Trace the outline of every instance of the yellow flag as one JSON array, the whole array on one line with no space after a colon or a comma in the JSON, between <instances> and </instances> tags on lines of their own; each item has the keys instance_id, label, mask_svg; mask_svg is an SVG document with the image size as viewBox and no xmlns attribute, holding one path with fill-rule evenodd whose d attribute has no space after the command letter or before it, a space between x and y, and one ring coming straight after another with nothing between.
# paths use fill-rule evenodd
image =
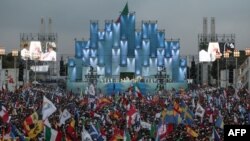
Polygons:
<instances>
[{"instance_id":1,"label":"yellow flag","mask_svg":"<svg viewBox=\"0 0 250 141\"><path fill-rule=\"evenodd\" d=\"M194 130L187 126L187 133L193 137L198 137L198 132L197 134Z\"/></svg>"},{"instance_id":2,"label":"yellow flag","mask_svg":"<svg viewBox=\"0 0 250 141\"><path fill-rule=\"evenodd\" d=\"M40 133L43 131L43 124L42 120L39 120L35 125L33 129L31 129L28 133L28 137L33 138L34 138Z\"/></svg>"}]
</instances>

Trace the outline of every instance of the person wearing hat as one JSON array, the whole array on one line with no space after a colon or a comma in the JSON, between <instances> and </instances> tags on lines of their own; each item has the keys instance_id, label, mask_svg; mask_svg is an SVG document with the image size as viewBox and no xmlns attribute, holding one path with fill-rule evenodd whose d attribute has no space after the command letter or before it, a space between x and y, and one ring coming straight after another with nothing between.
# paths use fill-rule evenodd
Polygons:
<instances>
[{"instance_id":1,"label":"person wearing hat","mask_svg":"<svg viewBox=\"0 0 250 141\"><path fill-rule=\"evenodd\" d=\"M42 55L42 56L41 60L44 61L56 61L56 51L55 53L56 44L53 42L49 43L48 42L47 47L48 51Z\"/></svg>"}]
</instances>

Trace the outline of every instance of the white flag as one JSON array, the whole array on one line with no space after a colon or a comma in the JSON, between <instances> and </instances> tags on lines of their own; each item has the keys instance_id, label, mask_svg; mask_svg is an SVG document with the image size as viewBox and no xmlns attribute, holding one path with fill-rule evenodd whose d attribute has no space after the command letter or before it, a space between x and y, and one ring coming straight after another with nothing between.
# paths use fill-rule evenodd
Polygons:
<instances>
[{"instance_id":1,"label":"white flag","mask_svg":"<svg viewBox=\"0 0 250 141\"><path fill-rule=\"evenodd\" d=\"M213 114L210 114L209 117L209 123L213 123Z\"/></svg>"},{"instance_id":2,"label":"white flag","mask_svg":"<svg viewBox=\"0 0 250 141\"><path fill-rule=\"evenodd\" d=\"M48 99L44 96L43 99L42 116L43 114L42 119L45 120L47 118L57 110L57 109L53 103Z\"/></svg>"},{"instance_id":3,"label":"white flag","mask_svg":"<svg viewBox=\"0 0 250 141\"><path fill-rule=\"evenodd\" d=\"M143 129L144 128L151 130L151 124L143 121L141 121L141 125Z\"/></svg>"},{"instance_id":4,"label":"white flag","mask_svg":"<svg viewBox=\"0 0 250 141\"><path fill-rule=\"evenodd\" d=\"M84 126L83 125L83 129L81 134L82 138L82 141L93 141L90 135L87 130L86 130Z\"/></svg>"},{"instance_id":5,"label":"white flag","mask_svg":"<svg viewBox=\"0 0 250 141\"><path fill-rule=\"evenodd\" d=\"M195 114L196 115L202 118L204 116L205 110L198 102Z\"/></svg>"},{"instance_id":6,"label":"white flag","mask_svg":"<svg viewBox=\"0 0 250 141\"><path fill-rule=\"evenodd\" d=\"M44 126L45 124L46 126L51 128L51 125L48 119L47 118L44 122Z\"/></svg>"},{"instance_id":7,"label":"white flag","mask_svg":"<svg viewBox=\"0 0 250 141\"><path fill-rule=\"evenodd\" d=\"M89 87L88 92L90 95L95 95L95 88L93 84L92 83Z\"/></svg>"},{"instance_id":8,"label":"white flag","mask_svg":"<svg viewBox=\"0 0 250 141\"><path fill-rule=\"evenodd\" d=\"M64 110L61 114L59 118L60 120L59 126L62 126L60 125L65 124L65 121L71 117L71 114L67 111L69 110L65 109Z\"/></svg>"},{"instance_id":9,"label":"white flag","mask_svg":"<svg viewBox=\"0 0 250 141\"><path fill-rule=\"evenodd\" d=\"M192 100L192 107L195 108L195 101L193 97Z\"/></svg>"},{"instance_id":10,"label":"white flag","mask_svg":"<svg viewBox=\"0 0 250 141\"><path fill-rule=\"evenodd\" d=\"M234 123L238 123L238 120L235 114L234 115Z\"/></svg>"}]
</instances>

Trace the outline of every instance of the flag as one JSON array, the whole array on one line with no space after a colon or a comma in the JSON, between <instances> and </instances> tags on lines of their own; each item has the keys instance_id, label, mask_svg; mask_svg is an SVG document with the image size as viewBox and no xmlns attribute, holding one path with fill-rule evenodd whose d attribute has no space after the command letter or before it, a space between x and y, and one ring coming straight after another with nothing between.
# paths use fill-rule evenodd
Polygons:
<instances>
[{"instance_id":1,"label":"flag","mask_svg":"<svg viewBox=\"0 0 250 141\"><path fill-rule=\"evenodd\" d=\"M19 138L20 141L25 141L30 140L28 138L23 135L24 134L20 132L16 127L16 126L11 124L11 134L16 137L20 137Z\"/></svg>"},{"instance_id":2,"label":"flag","mask_svg":"<svg viewBox=\"0 0 250 141\"><path fill-rule=\"evenodd\" d=\"M51 101L44 96L43 99L42 116L43 115L42 119L45 120L47 118L56 111L57 108L55 106Z\"/></svg>"},{"instance_id":3,"label":"flag","mask_svg":"<svg viewBox=\"0 0 250 141\"><path fill-rule=\"evenodd\" d=\"M238 120L235 114L234 115L234 123L238 123Z\"/></svg>"},{"instance_id":4,"label":"flag","mask_svg":"<svg viewBox=\"0 0 250 141\"><path fill-rule=\"evenodd\" d=\"M198 137L198 133L196 133L193 129L188 126L187 127L187 133L193 137Z\"/></svg>"},{"instance_id":5,"label":"flag","mask_svg":"<svg viewBox=\"0 0 250 141\"><path fill-rule=\"evenodd\" d=\"M165 139L166 136L168 132L167 133L167 128L165 123L160 123L159 128L158 126L157 134L156 138L158 138L155 140L160 140L160 141Z\"/></svg>"},{"instance_id":6,"label":"flag","mask_svg":"<svg viewBox=\"0 0 250 141\"><path fill-rule=\"evenodd\" d=\"M61 141L62 139L62 134L63 136L62 132L57 131L47 126L45 126L45 141Z\"/></svg>"},{"instance_id":7,"label":"flag","mask_svg":"<svg viewBox=\"0 0 250 141\"><path fill-rule=\"evenodd\" d=\"M88 89L88 94L93 95L94 97L95 93L95 88L93 84L91 84Z\"/></svg>"},{"instance_id":8,"label":"flag","mask_svg":"<svg viewBox=\"0 0 250 141\"><path fill-rule=\"evenodd\" d=\"M211 136L212 140L216 141L220 141L220 137L218 133L214 127L213 129L212 138Z\"/></svg>"},{"instance_id":9,"label":"flag","mask_svg":"<svg viewBox=\"0 0 250 141\"><path fill-rule=\"evenodd\" d=\"M2 119L2 121L7 123L7 121L8 123L10 118L8 113L5 107L0 103L0 116Z\"/></svg>"},{"instance_id":10,"label":"flag","mask_svg":"<svg viewBox=\"0 0 250 141\"><path fill-rule=\"evenodd\" d=\"M124 134L123 141L131 141L131 137L128 131L126 130L125 129Z\"/></svg>"},{"instance_id":11,"label":"flag","mask_svg":"<svg viewBox=\"0 0 250 141\"><path fill-rule=\"evenodd\" d=\"M151 124L147 122L141 121L140 123L142 127L143 128L147 128L145 129L151 130L152 128L151 127L152 125Z\"/></svg>"},{"instance_id":12,"label":"flag","mask_svg":"<svg viewBox=\"0 0 250 141\"><path fill-rule=\"evenodd\" d=\"M103 141L103 139L100 133L99 131L98 133L98 131L93 124L91 124L89 129L89 133L92 139L95 140L99 141Z\"/></svg>"},{"instance_id":13,"label":"flag","mask_svg":"<svg viewBox=\"0 0 250 141\"><path fill-rule=\"evenodd\" d=\"M122 117L121 113L117 110L111 113L111 117L113 117L113 118L118 120Z\"/></svg>"},{"instance_id":14,"label":"flag","mask_svg":"<svg viewBox=\"0 0 250 141\"><path fill-rule=\"evenodd\" d=\"M34 113L27 117L24 121L24 129L27 134L31 129L33 126L34 128L34 125L38 122L39 118L37 112L34 112Z\"/></svg>"},{"instance_id":15,"label":"flag","mask_svg":"<svg viewBox=\"0 0 250 141\"><path fill-rule=\"evenodd\" d=\"M167 127L167 133L170 134L174 129L174 125L172 124L168 124Z\"/></svg>"},{"instance_id":16,"label":"flag","mask_svg":"<svg viewBox=\"0 0 250 141\"><path fill-rule=\"evenodd\" d=\"M180 107L181 115L182 119L184 120L186 124L190 125L193 124L193 120L194 114L192 111L193 110L190 110L184 102L183 99L180 103Z\"/></svg>"},{"instance_id":17,"label":"flag","mask_svg":"<svg viewBox=\"0 0 250 141\"><path fill-rule=\"evenodd\" d=\"M34 138L40 133L43 131L43 122L44 121L40 120L39 121L35 123L33 128L28 132L28 137L33 138Z\"/></svg>"},{"instance_id":18,"label":"flag","mask_svg":"<svg viewBox=\"0 0 250 141\"><path fill-rule=\"evenodd\" d=\"M167 108L165 119L166 123L175 123L174 110L173 106L170 104Z\"/></svg>"},{"instance_id":19,"label":"flag","mask_svg":"<svg viewBox=\"0 0 250 141\"><path fill-rule=\"evenodd\" d=\"M123 131L120 129L116 127L114 129L113 135L109 141L114 141L123 140L124 138L124 131Z\"/></svg>"},{"instance_id":20,"label":"flag","mask_svg":"<svg viewBox=\"0 0 250 141\"><path fill-rule=\"evenodd\" d=\"M48 119L47 118L44 122L44 126L45 125L48 127L52 127Z\"/></svg>"},{"instance_id":21,"label":"flag","mask_svg":"<svg viewBox=\"0 0 250 141\"><path fill-rule=\"evenodd\" d=\"M93 141L89 133L85 128L83 125L83 129L81 134L82 140L83 141Z\"/></svg>"},{"instance_id":22,"label":"flag","mask_svg":"<svg viewBox=\"0 0 250 141\"><path fill-rule=\"evenodd\" d=\"M224 123L222 117L219 116L216 120L215 122L215 126L220 128L223 129L224 129Z\"/></svg>"},{"instance_id":23,"label":"flag","mask_svg":"<svg viewBox=\"0 0 250 141\"><path fill-rule=\"evenodd\" d=\"M164 120L167 114L167 109L165 107L161 112L160 114L162 121Z\"/></svg>"},{"instance_id":24,"label":"flag","mask_svg":"<svg viewBox=\"0 0 250 141\"><path fill-rule=\"evenodd\" d=\"M135 87L135 93L137 97L142 98L143 98L142 94L140 90L136 85Z\"/></svg>"},{"instance_id":25,"label":"flag","mask_svg":"<svg viewBox=\"0 0 250 141\"><path fill-rule=\"evenodd\" d=\"M134 124L134 128L136 132L140 132L139 131L141 128L141 123L140 114L137 112L135 115Z\"/></svg>"},{"instance_id":26,"label":"flag","mask_svg":"<svg viewBox=\"0 0 250 141\"><path fill-rule=\"evenodd\" d=\"M156 126L155 122L153 122L151 126L150 132L150 136L151 138L155 138L156 134L157 127Z\"/></svg>"},{"instance_id":27,"label":"flag","mask_svg":"<svg viewBox=\"0 0 250 141\"><path fill-rule=\"evenodd\" d=\"M70 138L75 141L76 139L77 141L77 132L75 130L75 121L73 117L71 120L71 121L66 130L66 132L69 137Z\"/></svg>"},{"instance_id":28,"label":"flag","mask_svg":"<svg viewBox=\"0 0 250 141\"><path fill-rule=\"evenodd\" d=\"M178 114L174 116L174 124L178 125L182 123L182 119L180 114Z\"/></svg>"},{"instance_id":29,"label":"flag","mask_svg":"<svg viewBox=\"0 0 250 141\"><path fill-rule=\"evenodd\" d=\"M116 23L119 23L120 21L121 16L124 15L128 15L129 11L128 7L128 3L126 3L125 8L124 6L123 10L120 15L116 21Z\"/></svg>"},{"instance_id":30,"label":"flag","mask_svg":"<svg viewBox=\"0 0 250 141\"><path fill-rule=\"evenodd\" d=\"M192 107L195 108L195 101L193 97L192 100Z\"/></svg>"},{"instance_id":31,"label":"flag","mask_svg":"<svg viewBox=\"0 0 250 141\"><path fill-rule=\"evenodd\" d=\"M198 102L195 114L196 115L202 118L203 118L205 111L205 110Z\"/></svg>"},{"instance_id":32,"label":"flag","mask_svg":"<svg viewBox=\"0 0 250 141\"><path fill-rule=\"evenodd\" d=\"M181 112L181 110L180 106L178 102L174 101L174 115L175 115Z\"/></svg>"},{"instance_id":33,"label":"flag","mask_svg":"<svg viewBox=\"0 0 250 141\"><path fill-rule=\"evenodd\" d=\"M136 110L134 105L130 105L130 108L127 112L127 127L130 127L133 123L134 125L133 121L135 120L136 116L137 110Z\"/></svg>"},{"instance_id":34,"label":"flag","mask_svg":"<svg viewBox=\"0 0 250 141\"><path fill-rule=\"evenodd\" d=\"M98 104L102 105L107 104L111 104L112 103L110 99L103 97L104 98L100 98L98 101Z\"/></svg>"},{"instance_id":35,"label":"flag","mask_svg":"<svg viewBox=\"0 0 250 141\"><path fill-rule=\"evenodd\" d=\"M61 114L59 118L60 120L59 126L62 126L60 125L65 124L65 121L69 119L71 116L71 114L67 111L69 110L65 109L64 110Z\"/></svg>"},{"instance_id":36,"label":"flag","mask_svg":"<svg viewBox=\"0 0 250 141\"><path fill-rule=\"evenodd\" d=\"M209 123L213 123L214 122L213 118L213 114L210 114L209 117Z\"/></svg>"}]
</instances>

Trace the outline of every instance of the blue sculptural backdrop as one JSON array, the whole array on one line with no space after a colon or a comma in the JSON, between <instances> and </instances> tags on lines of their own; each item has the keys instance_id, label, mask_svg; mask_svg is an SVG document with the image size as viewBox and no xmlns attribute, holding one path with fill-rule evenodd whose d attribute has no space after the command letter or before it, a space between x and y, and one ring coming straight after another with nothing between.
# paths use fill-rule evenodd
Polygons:
<instances>
[{"instance_id":1,"label":"blue sculptural backdrop","mask_svg":"<svg viewBox=\"0 0 250 141\"><path fill-rule=\"evenodd\" d=\"M105 21L104 29L99 29L99 25L98 21L90 21L90 40L75 40L75 57L69 59L68 68L68 78L67 85L68 89L78 89L75 87L83 87L88 86L84 76L88 73L90 65L97 70L97 74L100 75L97 86L109 93L115 88L114 92L122 91L127 89L124 81L119 78L121 72L133 72L135 77L140 77L145 80L143 86L140 84L140 89L143 89L143 93L146 93L146 87L150 88L155 85L156 81L154 80L154 76L157 72L158 67L165 67L168 78L168 84L173 87L182 85L179 84L186 84L186 59L180 58L180 41L173 39L166 39L165 30L158 29L157 21L142 21L141 25L141 29L135 29L135 13L130 13L126 15L121 15L120 22L117 23L110 20ZM82 83L78 85L75 83Z\"/></svg>"}]
</instances>

